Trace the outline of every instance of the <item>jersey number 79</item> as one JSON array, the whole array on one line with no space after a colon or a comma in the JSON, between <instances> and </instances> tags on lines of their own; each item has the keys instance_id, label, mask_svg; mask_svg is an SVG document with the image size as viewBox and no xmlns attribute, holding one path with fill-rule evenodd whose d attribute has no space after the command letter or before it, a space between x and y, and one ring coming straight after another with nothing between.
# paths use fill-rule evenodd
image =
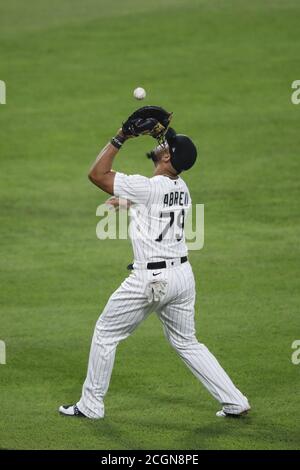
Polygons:
<instances>
[{"instance_id":1,"label":"jersey number 79","mask_svg":"<svg viewBox=\"0 0 300 470\"><path fill-rule=\"evenodd\" d=\"M161 233L155 240L155 241L160 242L165 238L170 228L174 225L175 220L176 218L176 225L179 230L180 230L180 234L176 233L176 239L178 242L182 240L183 236L184 226L185 212L183 208L180 212L178 212L176 217L175 218L175 213L174 211L166 212L161 212L160 215L160 219L164 218L168 219L166 226L164 228Z\"/></svg>"}]
</instances>

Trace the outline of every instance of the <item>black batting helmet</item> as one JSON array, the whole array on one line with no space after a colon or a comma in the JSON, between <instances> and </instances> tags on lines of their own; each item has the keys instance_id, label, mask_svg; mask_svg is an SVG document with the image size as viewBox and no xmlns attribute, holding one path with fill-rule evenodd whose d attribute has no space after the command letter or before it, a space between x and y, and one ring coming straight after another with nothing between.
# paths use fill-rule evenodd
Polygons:
<instances>
[{"instance_id":1,"label":"black batting helmet","mask_svg":"<svg viewBox=\"0 0 300 470\"><path fill-rule=\"evenodd\" d=\"M181 134L177 134L173 128L169 128L165 136L165 140L167 141L171 158L170 159L172 165L175 170L179 173L184 170L190 169L194 164L196 160L197 156L197 151L196 147L192 141L188 136Z\"/></svg>"}]
</instances>

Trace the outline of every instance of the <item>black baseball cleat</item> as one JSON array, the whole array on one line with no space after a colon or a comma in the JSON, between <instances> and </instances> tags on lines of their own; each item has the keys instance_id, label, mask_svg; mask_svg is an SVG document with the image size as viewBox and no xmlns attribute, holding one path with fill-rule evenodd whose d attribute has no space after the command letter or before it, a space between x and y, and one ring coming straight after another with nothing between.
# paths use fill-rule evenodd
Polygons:
<instances>
[{"instance_id":1,"label":"black baseball cleat","mask_svg":"<svg viewBox=\"0 0 300 470\"><path fill-rule=\"evenodd\" d=\"M78 409L77 405L64 405L59 407L59 413L65 416L75 417L80 418L88 418Z\"/></svg>"}]
</instances>

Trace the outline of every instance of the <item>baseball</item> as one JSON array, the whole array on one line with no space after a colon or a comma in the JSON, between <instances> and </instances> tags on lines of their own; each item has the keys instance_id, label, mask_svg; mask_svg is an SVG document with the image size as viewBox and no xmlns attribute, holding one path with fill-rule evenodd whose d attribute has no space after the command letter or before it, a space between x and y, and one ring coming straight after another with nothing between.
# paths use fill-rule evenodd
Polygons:
<instances>
[{"instance_id":1,"label":"baseball","mask_svg":"<svg viewBox=\"0 0 300 470\"><path fill-rule=\"evenodd\" d=\"M144 88L140 87L139 87L134 90L133 94L136 99L141 100L145 98L146 96L146 92Z\"/></svg>"}]
</instances>

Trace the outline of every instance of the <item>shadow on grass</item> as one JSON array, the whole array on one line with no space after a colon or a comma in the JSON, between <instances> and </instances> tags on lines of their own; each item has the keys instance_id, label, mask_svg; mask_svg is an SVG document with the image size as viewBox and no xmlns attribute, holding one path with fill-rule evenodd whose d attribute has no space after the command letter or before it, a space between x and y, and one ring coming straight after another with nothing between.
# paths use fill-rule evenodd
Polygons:
<instances>
[{"instance_id":1,"label":"shadow on grass","mask_svg":"<svg viewBox=\"0 0 300 470\"><path fill-rule=\"evenodd\" d=\"M165 420L150 420L146 421L132 420L128 422L129 427L125 431L124 424L121 426L116 422L106 418L105 420L95 423L91 427L89 423L85 423L93 434L99 436L99 443L100 445L101 435L105 434L105 438L112 442L111 449L130 449L134 450L159 449L195 449L199 450L216 449L221 447L215 442L225 437L228 439L232 438L232 444L231 448L234 448L235 441L239 432L237 428L233 433L226 427L215 424L203 425L203 427L196 426L192 426L187 423L170 424ZM135 429L135 435L140 429L141 440L130 436L130 429ZM173 437L170 441L170 434L174 433Z\"/></svg>"}]
</instances>

